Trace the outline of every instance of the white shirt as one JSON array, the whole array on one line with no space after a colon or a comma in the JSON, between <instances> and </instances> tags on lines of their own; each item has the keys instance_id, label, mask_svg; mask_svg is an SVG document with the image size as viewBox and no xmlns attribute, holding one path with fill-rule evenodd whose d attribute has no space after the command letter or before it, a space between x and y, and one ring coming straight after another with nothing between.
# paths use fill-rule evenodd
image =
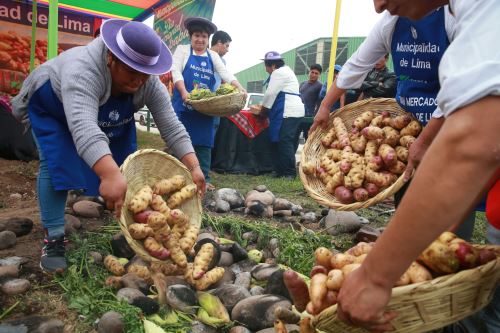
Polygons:
<instances>
[{"instance_id":1,"label":"white shirt","mask_svg":"<svg viewBox=\"0 0 500 333\"><path fill-rule=\"evenodd\" d=\"M188 43L187 45L178 45L173 55L172 75L174 84L178 81L184 80L182 73L184 69L191 54L191 47ZM211 50L207 50L210 54L213 64L214 68L214 72L219 74L223 81L230 83L236 80L236 77L228 71L222 60L219 55L215 52ZM206 51L202 56L208 57Z\"/></svg>"},{"instance_id":2,"label":"white shirt","mask_svg":"<svg viewBox=\"0 0 500 333\"><path fill-rule=\"evenodd\" d=\"M438 95L438 103L445 116L488 95L500 95L500 44L499 40L500 26L500 0L483 0L479 1L461 0L450 0L450 7L457 21L457 26L455 38L444 54L439 67L439 73L441 89Z\"/></svg>"},{"instance_id":3,"label":"white shirt","mask_svg":"<svg viewBox=\"0 0 500 333\"><path fill-rule=\"evenodd\" d=\"M381 19L375 25L367 37L342 68L337 78L337 86L342 89L356 89L360 87L367 75L373 68L374 66L382 57L391 52L392 39L395 27L399 16L393 16L386 11L381 14ZM450 12L448 6L445 6L445 29L450 42L454 39L456 21ZM437 108L432 117L442 117L442 112Z\"/></svg>"},{"instance_id":4,"label":"white shirt","mask_svg":"<svg viewBox=\"0 0 500 333\"><path fill-rule=\"evenodd\" d=\"M299 84L294 72L289 66L282 66L272 72L268 86L264 95L262 105L270 110L277 96L281 91L290 93L299 94ZM293 117L305 117L305 108L300 96L285 94L285 101L283 118Z\"/></svg>"}]
</instances>

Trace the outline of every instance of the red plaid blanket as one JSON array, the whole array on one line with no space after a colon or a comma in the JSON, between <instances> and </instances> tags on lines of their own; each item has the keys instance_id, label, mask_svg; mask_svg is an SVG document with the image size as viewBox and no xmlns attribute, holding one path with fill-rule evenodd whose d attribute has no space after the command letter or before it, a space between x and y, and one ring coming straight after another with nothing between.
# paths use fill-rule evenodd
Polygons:
<instances>
[{"instance_id":1,"label":"red plaid blanket","mask_svg":"<svg viewBox=\"0 0 500 333\"><path fill-rule=\"evenodd\" d=\"M263 118L256 116L249 111L241 111L237 114L227 118L232 121L240 130L244 135L251 139L255 138L258 135L269 126L269 118Z\"/></svg>"}]
</instances>

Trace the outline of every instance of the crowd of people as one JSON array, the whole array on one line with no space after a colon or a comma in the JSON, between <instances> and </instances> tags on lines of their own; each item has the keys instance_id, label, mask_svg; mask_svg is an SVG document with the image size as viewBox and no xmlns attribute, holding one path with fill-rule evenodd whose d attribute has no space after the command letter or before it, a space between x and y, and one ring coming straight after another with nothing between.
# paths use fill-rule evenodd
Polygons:
<instances>
[{"instance_id":1,"label":"crowd of people","mask_svg":"<svg viewBox=\"0 0 500 333\"><path fill-rule=\"evenodd\" d=\"M318 127L326 127L330 113L345 105L348 91L357 91L357 98L395 97L401 107L415 116L424 126L424 130L412 146L405 176L407 184L396 196L396 213L362 266L346 279L338 297L338 316L347 323L380 332L393 329L391 322L397 314L384 312L394 283L423 249L443 231L450 228L467 240L471 237L475 208L482 198L486 198L487 217L491 224L488 241L500 245L500 186L498 181L500 174L500 59L495 34L496 18L500 13L500 5L494 0L470 2L459 0L444 1L374 0L376 12L384 13L364 42L343 66L335 65L335 76L331 88L318 80L324 69L318 64L310 65L308 80L300 84L294 72L277 51L267 52L262 60L269 76L259 116L269 118L269 138L275 159L275 177L296 178L296 153L300 136L304 138ZM37 187L42 223L47 232L40 267L49 272L60 272L67 268L64 252L64 211L68 190L83 189L90 195L100 195L119 217L127 186L118 166L137 148L133 113L146 105L151 112L168 152L183 162L190 171L200 195L213 188L210 179L211 152L219 119L196 112L185 100L193 88L205 88L215 91L221 83L228 83L245 93L245 89L226 67L223 57L228 51L231 37L206 18L190 17L184 23L189 35L189 44L177 46L173 55L152 29L141 23L114 19L105 21L100 29L101 35L86 46L76 47L41 65L27 77L20 92L13 100L13 110L16 117L31 128L39 151L40 165ZM498 289L492 303L475 317L468 318L446 330L453 333L464 327L470 332L500 332L500 301ZM172 70L174 89L172 98L157 76ZM388 71L386 63L390 55L393 61L394 73ZM409 45L431 45L416 53ZM418 61L425 62L426 66L410 66Z\"/></svg>"}]
</instances>

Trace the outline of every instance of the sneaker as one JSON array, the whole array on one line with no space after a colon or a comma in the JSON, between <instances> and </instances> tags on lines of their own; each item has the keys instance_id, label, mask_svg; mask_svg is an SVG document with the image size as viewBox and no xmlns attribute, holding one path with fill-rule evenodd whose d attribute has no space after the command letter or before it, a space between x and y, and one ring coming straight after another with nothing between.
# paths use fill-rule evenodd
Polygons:
<instances>
[{"instance_id":1,"label":"sneaker","mask_svg":"<svg viewBox=\"0 0 500 333\"><path fill-rule=\"evenodd\" d=\"M65 257L65 240L63 235L58 237L44 238L44 245L42 249L42 254L40 264L41 269L49 273L63 273L67 269L67 265Z\"/></svg>"}]
</instances>

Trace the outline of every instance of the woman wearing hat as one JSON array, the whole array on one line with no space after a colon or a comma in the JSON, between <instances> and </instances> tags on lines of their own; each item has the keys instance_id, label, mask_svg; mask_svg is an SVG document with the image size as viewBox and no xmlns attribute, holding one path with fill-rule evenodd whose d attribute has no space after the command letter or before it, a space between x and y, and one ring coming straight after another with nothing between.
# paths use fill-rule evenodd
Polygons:
<instances>
[{"instance_id":1,"label":"woman wearing hat","mask_svg":"<svg viewBox=\"0 0 500 333\"><path fill-rule=\"evenodd\" d=\"M266 72L270 74L268 81L268 85L263 98L261 116L268 116L270 121L269 130L270 140L272 144L273 153L276 157L275 162L275 171L277 177L296 178L295 155L298 144L298 138L296 134L301 121L305 114L305 108L299 93L299 84L294 72L290 67L286 66L283 59L279 53L274 51L270 51L265 54L264 61Z\"/></svg>"},{"instance_id":2,"label":"woman wearing hat","mask_svg":"<svg viewBox=\"0 0 500 333\"><path fill-rule=\"evenodd\" d=\"M219 55L208 48L209 36L218 29L211 21L200 17L190 17L185 20L184 25L190 35L190 44L177 46L173 59L172 75L175 88L172 100L173 106L177 115L186 128L190 136L209 189L214 189L210 182L209 172L211 161L211 150L214 144L214 118L198 112L184 102L190 92L196 88L205 88L215 92L215 73L219 74L224 82L229 82L239 90L245 92L245 90L236 79L226 68Z\"/></svg>"},{"instance_id":3,"label":"woman wearing hat","mask_svg":"<svg viewBox=\"0 0 500 333\"><path fill-rule=\"evenodd\" d=\"M17 118L30 123L40 150L40 168L37 185L42 224L47 231L41 262L42 269L51 272L63 271L67 268L64 256L64 215L67 191L74 189L84 189L88 195L101 195L109 208L119 214L124 200L127 184L118 167L128 155L137 149L134 113L146 104L150 110L170 153L177 157L190 169L194 181L200 190L204 192L205 182L188 135L173 111L166 88L156 76L169 71L172 63L171 53L153 30L142 23L112 19L104 22L101 28L101 36L85 46L72 48L40 66L27 77L19 94L13 100L13 108Z\"/></svg>"}]
</instances>

